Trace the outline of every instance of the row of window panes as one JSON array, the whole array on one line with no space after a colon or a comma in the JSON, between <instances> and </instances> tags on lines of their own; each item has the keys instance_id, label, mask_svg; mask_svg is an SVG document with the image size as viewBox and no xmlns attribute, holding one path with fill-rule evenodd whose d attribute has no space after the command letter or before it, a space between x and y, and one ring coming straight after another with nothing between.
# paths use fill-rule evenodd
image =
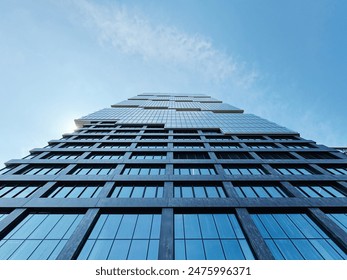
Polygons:
<instances>
[{"instance_id":1,"label":"row of window panes","mask_svg":"<svg viewBox=\"0 0 347 280\"><path fill-rule=\"evenodd\" d=\"M235 214L174 214L175 259L188 259L192 260L207 259L211 260L234 259L254 259L254 256ZM81 250L77 259L138 259L158 259L161 214L101 214ZM322 229L305 214L250 214L253 220L273 255L278 259L346 259L347 256ZM0 243L0 259L55 259L82 219L83 215L73 214L30 214L6 235ZM347 214L328 214L342 229L347 230Z\"/></svg>"}]
</instances>

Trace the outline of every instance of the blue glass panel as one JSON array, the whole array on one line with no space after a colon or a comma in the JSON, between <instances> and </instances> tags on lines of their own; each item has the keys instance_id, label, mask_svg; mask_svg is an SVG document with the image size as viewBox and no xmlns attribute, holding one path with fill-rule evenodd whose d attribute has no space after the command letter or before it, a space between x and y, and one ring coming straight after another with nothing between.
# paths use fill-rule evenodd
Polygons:
<instances>
[{"instance_id":1,"label":"blue glass panel","mask_svg":"<svg viewBox=\"0 0 347 280\"><path fill-rule=\"evenodd\" d=\"M183 215L181 214L175 214L174 217L174 234L175 238L184 238Z\"/></svg>"},{"instance_id":2,"label":"blue glass panel","mask_svg":"<svg viewBox=\"0 0 347 280\"><path fill-rule=\"evenodd\" d=\"M52 229L57 222L62 218L62 215L56 214L52 214L50 215L44 215L47 217L41 223L32 233L29 237L31 239L44 239Z\"/></svg>"},{"instance_id":3,"label":"blue glass panel","mask_svg":"<svg viewBox=\"0 0 347 280\"><path fill-rule=\"evenodd\" d=\"M215 198L219 197L219 195L215 187L206 187L206 191L209 198Z\"/></svg>"},{"instance_id":4,"label":"blue glass panel","mask_svg":"<svg viewBox=\"0 0 347 280\"><path fill-rule=\"evenodd\" d=\"M185 198L193 198L193 194L192 187L183 187L181 188L182 190L182 197Z\"/></svg>"},{"instance_id":5,"label":"blue glass panel","mask_svg":"<svg viewBox=\"0 0 347 280\"><path fill-rule=\"evenodd\" d=\"M202 235L203 238L219 238L217 231L212 214L199 214L198 216L199 218Z\"/></svg>"},{"instance_id":6,"label":"blue glass panel","mask_svg":"<svg viewBox=\"0 0 347 280\"><path fill-rule=\"evenodd\" d=\"M178 260L184 260L186 259L185 250L185 244L184 240L175 240L175 259Z\"/></svg>"},{"instance_id":7,"label":"blue glass panel","mask_svg":"<svg viewBox=\"0 0 347 280\"><path fill-rule=\"evenodd\" d=\"M161 215L157 214L153 215L153 218L151 232L151 237L149 238L155 239L159 239L160 235L161 218Z\"/></svg>"},{"instance_id":8,"label":"blue glass panel","mask_svg":"<svg viewBox=\"0 0 347 280\"><path fill-rule=\"evenodd\" d=\"M149 245L147 259L150 260L157 260L158 258L159 244L159 240L150 240L149 243Z\"/></svg>"},{"instance_id":9,"label":"blue glass panel","mask_svg":"<svg viewBox=\"0 0 347 280\"><path fill-rule=\"evenodd\" d=\"M59 242L59 240L43 240L30 257L29 259L34 260L41 260L48 259L48 258L58 244Z\"/></svg>"},{"instance_id":10,"label":"blue glass panel","mask_svg":"<svg viewBox=\"0 0 347 280\"><path fill-rule=\"evenodd\" d=\"M82 198L89 198L93 197L94 192L96 191L97 187L85 187L83 188L84 190L82 194L81 193L79 197Z\"/></svg>"},{"instance_id":11,"label":"blue glass panel","mask_svg":"<svg viewBox=\"0 0 347 280\"><path fill-rule=\"evenodd\" d=\"M284 260L284 258L282 254L279 250L275 244L273 240L266 239L265 241L271 252L276 260Z\"/></svg>"},{"instance_id":12,"label":"blue glass panel","mask_svg":"<svg viewBox=\"0 0 347 280\"><path fill-rule=\"evenodd\" d=\"M343 259L341 255L325 240L323 239L311 239L310 241L311 243L322 256L324 259L329 260L338 260Z\"/></svg>"},{"instance_id":13,"label":"blue glass panel","mask_svg":"<svg viewBox=\"0 0 347 280\"><path fill-rule=\"evenodd\" d=\"M24 241L20 240L8 240L1 245L0 250L0 258L1 260L5 260L9 258L11 258L10 257L22 243Z\"/></svg>"},{"instance_id":14,"label":"blue glass panel","mask_svg":"<svg viewBox=\"0 0 347 280\"><path fill-rule=\"evenodd\" d=\"M132 197L137 198L142 198L144 193L145 187L134 187L132 195Z\"/></svg>"},{"instance_id":15,"label":"blue glass panel","mask_svg":"<svg viewBox=\"0 0 347 280\"><path fill-rule=\"evenodd\" d=\"M184 222L185 238L201 238L200 228L199 225L198 218L196 214L185 214L184 217Z\"/></svg>"},{"instance_id":16,"label":"blue glass panel","mask_svg":"<svg viewBox=\"0 0 347 280\"><path fill-rule=\"evenodd\" d=\"M307 238L316 238L327 237L327 235L310 219L307 215L301 214L291 214L289 216L305 236Z\"/></svg>"},{"instance_id":17,"label":"blue glass panel","mask_svg":"<svg viewBox=\"0 0 347 280\"><path fill-rule=\"evenodd\" d=\"M157 190L157 196L158 198L162 198L163 196L163 187L158 187Z\"/></svg>"},{"instance_id":18,"label":"blue glass panel","mask_svg":"<svg viewBox=\"0 0 347 280\"><path fill-rule=\"evenodd\" d=\"M242 187L242 190L244 194L247 198L253 198L258 197L257 195L251 187Z\"/></svg>"},{"instance_id":19,"label":"blue glass panel","mask_svg":"<svg viewBox=\"0 0 347 280\"><path fill-rule=\"evenodd\" d=\"M132 240L128 256L129 261L130 260L144 260L147 258L148 244L148 240Z\"/></svg>"},{"instance_id":20,"label":"blue glass panel","mask_svg":"<svg viewBox=\"0 0 347 280\"><path fill-rule=\"evenodd\" d=\"M312 245L307 239L293 239L292 241L302 255L304 259L309 260L318 260L323 259L322 257L316 250Z\"/></svg>"},{"instance_id":21,"label":"blue glass panel","mask_svg":"<svg viewBox=\"0 0 347 280\"><path fill-rule=\"evenodd\" d=\"M303 186L305 187L298 188L303 191L306 196L311 197L320 197L320 195L318 194L309 187Z\"/></svg>"},{"instance_id":22,"label":"blue glass panel","mask_svg":"<svg viewBox=\"0 0 347 280\"><path fill-rule=\"evenodd\" d=\"M26 239L41 222L45 219L47 215L32 215L30 214L19 224L6 236L5 235L5 239L9 238L18 239Z\"/></svg>"},{"instance_id":23,"label":"blue glass panel","mask_svg":"<svg viewBox=\"0 0 347 280\"><path fill-rule=\"evenodd\" d=\"M266 188L267 192L271 195L270 196L275 198L280 197L286 197L285 193L278 187L268 187Z\"/></svg>"},{"instance_id":24,"label":"blue glass panel","mask_svg":"<svg viewBox=\"0 0 347 280\"><path fill-rule=\"evenodd\" d=\"M118 197L120 190L121 192L121 187L117 186L116 188L115 186L113 193L112 192L111 197Z\"/></svg>"},{"instance_id":25,"label":"blue glass panel","mask_svg":"<svg viewBox=\"0 0 347 280\"><path fill-rule=\"evenodd\" d=\"M156 187L146 187L146 189L144 197L147 198L154 198L156 195Z\"/></svg>"},{"instance_id":26,"label":"blue glass panel","mask_svg":"<svg viewBox=\"0 0 347 280\"><path fill-rule=\"evenodd\" d=\"M230 220L235 233L237 238L244 238L244 235L242 230L239 224L235 215L233 214L228 214L228 216Z\"/></svg>"},{"instance_id":27,"label":"blue glass panel","mask_svg":"<svg viewBox=\"0 0 347 280\"><path fill-rule=\"evenodd\" d=\"M264 187L253 187L253 189L257 195L259 197L265 198L270 196L269 195L265 190Z\"/></svg>"},{"instance_id":28,"label":"blue glass panel","mask_svg":"<svg viewBox=\"0 0 347 280\"><path fill-rule=\"evenodd\" d=\"M272 215L268 214L259 214L258 216L263 224L266 228L272 238L285 238L287 237L283 230L280 227Z\"/></svg>"},{"instance_id":29,"label":"blue glass panel","mask_svg":"<svg viewBox=\"0 0 347 280\"><path fill-rule=\"evenodd\" d=\"M51 260L55 260L59 254L61 252L67 241L68 240L61 240L56 247L49 257L48 259Z\"/></svg>"},{"instance_id":30,"label":"blue glass panel","mask_svg":"<svg viewBox=\"0 0 347 280\"><path fill-rule=\"evenodd\" d=\"M290 239L291 238L304 238L304 236L301 232L292 221L292 220L288 218L288 215L284 214L277 214L273 216L277 222L281 227Z\"/></svg>"},{"instance_id":31,"label":"blue glass panel","mask_svg":"<svg viewBox=\"0 0 347 280\"><path fill-rule=\"evenodd\" d=\"M290 240L286 239L276 239L278 240L274 240L274 241L279 249L283 255L285 259L290 260L299 260L304 258L302 256Z\"/></svg>"},{"instance_id":32,"label":"blue glass panel","mask_svg":"<svg viewBox=\"0 0 347 280\"><path fill-rule=\"evenodd\" d=\"M27 188L15 197L20 198L24 198L29 196L33 191L37 189L37 187L27 187Z\"/></svg>"},{"instance_id":33,"label":"blue glass panel","mask_svg":"<svg viewBox=\"0 0 347 280\"><path fill-rule=\"evenodd\" d=\"M137 221L133 237L135 239L149 239L150 235L151 226L152 222L152 215L139 215Z\"/></svg>"},{"instance_id":34,"label":"blue glass panel","mask_svg":"<svg viewBox=\"0 0 347 280\"><path fill-rule=\"evenodd\" d=\"M25 240L11 256L9 259L18 260L25 260L29 258L32 253L40 243L42 241L38 240Z\"/></svg>"},{"instance_id":35,"label":"blue glass panel","mask_svg":"<svg viewBox=\"0 0 347 280\"><path fill-rule=\"evenodd\" d=\"M84 189L84 187L76 187L70 192L68 197L71 198L78 198L80 196Z\"/></svg>"},{"instance_id":36,"label":"blue glass panel","mask_svg":"<svg viewBox=\"0 0 347 280\"><path fill-rule=\"evenodd\" d=\"M174 190L174 197L179 198L181 198L181 188L179 187L175 187Z\"/></svg>"},{"instance_id":37,"label":"blue glass panel","mask_svg":"<svg viewBox=\"0 0 347 280\"><path fill-rule=\"evenodd\" d=\"M219 240L203 240L205 250L206 254L206 259L209 260L224 260L225 258L221 244Z\"/></svg>"},{"instance_id":38,"label":"blue glass panel","mask_svg":"<svg viewBox=\"0 0 347 280\"><path fill-rule=\"evenodd\" d=\"M234 188L238 196L244 198L245 196L241 190L241 188L240 187L236 187Z\"/></svg>"},{"instance_id":39,"label":"blue glass panel","mask_svg":"<svg viewBox=\"0 0 347 280\"><path fill-rule=\"evenodd\" d=\"M196 199L197 198L204 198L206 197L206 193L205 192L204 187L194 187L194 191Z\"/></svg>"},{"instance_id":40,"label":"blue glass panel","mask_svg":"<svg viewBox=\"0 0 347 280\"><path fill-rule=\"evenodd\" d=\"M222 187L217 187L218 193L219 191L219 196L223 198L227 197L226 196L224 191Z\"/></svg>"},{"instance_id":41,"label":"blue glass panel","mask_svg":"<svg viewBox=\"0 0 347 280\"><path fill-rule=\"evenodd\" d=\"M97 260L106 260L108 255L113 242L113 240L96 240L94 245L89 255L88 259Z\"/></svg>"},{"instance_id":42,"label":"blue glass panel","mask_svg":"<svg viewBox=\"0 0 347 280\"><path fill-rule=\"evenodd\" d=\"M238 241L236 240L224 240L226 239L222 240L222 243L225 254L227 260L241 260L245 259L244 255L242 251Z\"/></svg>"},{"instance_id":43,"label":"blue glass panel","mask_svg":"<svg viewBox=\"0 0 347 280\"><path fill-rule=\"evenodd\" d=\"M116 238L119 239L127 239L132 238L136 222L137 218L138 215L123 215L123 218L120 225Z\"/></svg>"},{"instance_id":44,"label":"blue glass panel","mask_svg":"<svg viewBox=\"0 0 347 280\"><path fill-rule=\"evenodd\" d=\"M248 242L244 239L240 239L239 242L242 249L243 253L245 257L245 259L250 260L254 260L254 256L249 246Z\"/></svg>"},{"instance_id":45,"label":"blue glass panel","mask_svg":"<svg viewBox=\"0 0 347 280\"><path fill-rule=\"evenodd\" d=\"M73 187L62 187L57 189L58 192L56 193L51 193L53 194L49 197L61 198L64 198L68 196L68 194L72 191Z\"/></svg>"},{"instance_id":46,"label":"blue glass panel","mask_svg":"<svg viewBox=\"0 0 347 280\"><path fill-rule=\"evenodd\" d=\"M0 189L0 198L2 196L10 190L13 188L11 187L4 187Z\"/></svg>"},{"instance_id":47,"label":"blue glass panel","mask_svg":"<svg viewBox=\"0 0 347 280\"><path fill-rule=\"evenodd\" d=\"M119 198L129 198L131 194L133 187L125 187L123 186L119 194L118 195Z\"/></svg>"},{"instance_id":48,"label":"blue glass panel","mask_svg":"<svg viewBox=\"0 0 347 280\"><path fill-rule=\"evenodd\" d=\"M228 217L227 214L214 214L213 216L215 221L220 238L236 238L236 236L234 231L231 225Z\"/></svg>"},{"instance_id":49,"label":"blue glass panel","mask_svg":"<svg viewBox=\"0 0 347 280\"><path fill-rule=\"evenodd\" d=\"M111 214L109 215L108 215L107 219L102 228L98 237L100 239L114 239L115 237L122 218L122 215L118 214Z\"/></svg>"},{"instance_id":50,"label":"blue glass panel","mask_svg":"<svg viewBox=\"0 0 347 280\"><path fill-rule=\"evenodd\" d=\"M334 188L329 186L328 186L324 188L326 189L326 190L332 194L332 196L337 197L344 197L346 196Z\"/></svg>"},{"instance_id":51,"label":"blue glass panel","mask_svg":"<svg viewBox=\"0 0 347 280\"><path fill-rule=\"evenodd\" d=\"M202 260L206 259L205 256L203 247L202 240L186 240L186 250L187 260Z\"/></svg>"},{"instance_id":52,"label":"blue glass panel","mask_svg":"<svg viewBox=\"0 0 347 280\"><path fill-rule=\"evenodd\" d=\"M346 260L347 258L347 254L341 250L342 249L330 239L326 239L326 241L336 252L338 254L342 257L342 259Z\"/></svg>"},{"instance_id":53,"label":"blue glass panel","mask_svg":"<svg viewBox=\"0 0 347 280\"><path fill-rule=\"evenodd\" d=\"M96 240L87 240L82 249L80 254L79 255L77 259L80 260L84 260L88 259L88 257L94 245L95 241Z\"/></svg>"},{"instance_id":54,"label":"blue glass panel","mask_svg":"<svg viewBox=\"0 0 347 280\"><path fill-rule=\"evenodd\" d=\"M127 258L130 246L131 240L115 240L109 254L108 259L113 260L126 260Z\"/></svg>"},{"instance_id":55,"label":"blue glass panel","mask_svg":"<svg viewBox=\"0 0 347 280\"><path fill-rule=\"evenodd\" d=\"M103 214L99 216L99 218L92 231L89 237L89 239L96 239L98 236L104 224L105 223L108 216L109 215Z\"/></svg>"},{"instance_id":56,"label":"blue glass panel","mask_svg":"<svg viewBox=\"0 0 347 280\"><path fill-rule=\"evenodd\" d=\"M335 214L329 214L329 217L335 221L335 223L336 223L343 229L347 232L347 214L342 214L339 213Z\"/></svg>"}]
</instances>

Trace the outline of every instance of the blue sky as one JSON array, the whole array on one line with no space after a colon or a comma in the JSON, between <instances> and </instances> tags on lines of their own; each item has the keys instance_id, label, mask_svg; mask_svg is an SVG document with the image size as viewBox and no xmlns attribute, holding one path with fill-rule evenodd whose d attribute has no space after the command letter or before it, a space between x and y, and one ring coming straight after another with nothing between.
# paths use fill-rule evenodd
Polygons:
<instances>
[{"instance_id":1,"label":"blue sky","mask_svg":"<svg viewBox=\"0 0 347 280\"><path fill-rule=\"evenodd\" d=\"M201 93L211 95L233 105L299 132L304 137L329 146L347 146L346 118L347 90L346 76L347 70L347 1L321 0L177 0L173 1L147 0L120 1L100 0L96 1L76 0L55 1L49 0L1 0L0 6L0 123L2 131L0 141L0 165L9 159L24 157L32 148L45 146L48 140L60 138L63 133L70 132L74 130L74 119L143 92Z\"/></svg>"}]
</instances>

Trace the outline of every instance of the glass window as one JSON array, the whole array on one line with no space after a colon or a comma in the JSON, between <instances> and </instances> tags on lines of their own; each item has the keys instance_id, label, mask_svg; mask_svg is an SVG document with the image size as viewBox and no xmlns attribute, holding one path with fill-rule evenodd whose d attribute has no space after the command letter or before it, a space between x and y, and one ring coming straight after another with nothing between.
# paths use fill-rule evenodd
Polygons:
<instances>
[{"instance_id":1,"label":"glass window","mask_svg":"<svg viewBox=\"0 0 347 280\"><path fill-rule=\"evenodd\" d=\"M331 259L335 260L342 259L346 259L347 255L335 244L333 240L328 237L306 214L253 214L252 218L276 259L295 259L293 260L306 259L310 260L319 259Z\"/></svg>"},{"instance_id":2,"label":"glass window","mask_svg":"<svg viewBox=\"0 0 347 280\"><path fill-rule=\"evenodd\" d=\"M130 144L126 143L110 143L106 144L102 144L97 148L106 149L125 149L130 147Z\"/></svg>"},{"instance_id":3,"label":"glass window","mask_svg":"<svg viewBox=\"0 0 347 280\"><path fill-rule=\"evenodd\" d=\"M16 173L16 174L33 175L56 175L62 171L63 167L29 167Z\"/></svg>"},{"instance_id":4,"label":"glass window","mask_svg":"<svg viewBox=\"0 0 347 280\"><path fill-rule=\"evenodd\" d=\"M85 183L87 184L82 184L78 183L80 184L64 184L57 187L46 197L53 198L92 198L97 197L103 187L100 185L91 184Z\"/></svg>"},{"instance_id":5,"label":"glass window","mask_svg":"<svg viewBox=\"0 0 347 280\"><path fill-rule=\"evenodd\" d=\"M267 174L263 168L261 167L246 167L229 166L225 166L224 169L225 173L229 175L263 175Z\"/></svg>"},{"instance_id":6,"label":"glass window","mask_svg":"<svg viewBox=\"0 0 347 280\"><path fill-rule=\"evenodd\" d=\"M273 168L280 174L285 175L308 175L315 174L311 169L300 167L287 167L275 168L277 167Z\"/></svg>"},{"instance_id":7,"label":"glass window","mask_svg":"<svg viewBox=\"0 0 347 280\"><path fill-rule=\"evenodd\" d=\"M189 167L174 167L174 175L216 175L216 172L214 168L212 167L196 167L193 166Z\"/></svg>"},{"instance_id":8,"label":"glass window","mask_svg":"<svg viewBox=\"0 0 347 280\"><path fill-rule=\"evenodd\" d=\"M347 232L347 214L345 213L330 213L332 214L327 214L329 217L330 218L339 226L346 232Z\"/></svg>"},{"instance_id":9,"label":"glass window","mask_svg":"<svg viewBox=\"0 0 347 280\"><path fill-rule=\"evenodd\" d=\"M186 152L175 152L174 155L174 159L206 159L210 159L208 153L204 152L198 152L194 153L190 152L184 153Z\"/></svg>"},{"instance_id":10,"label":"glass window","mask_svg":"<svg viewBox=\"0 0 347 280\"><path fill-rule=\"evenodd\" d=\"M28 183L17 183L19 184L13 183L0 183L0 198L25 198L30 196L40 187L36 184Z\"/></svg>"},{"instance_id":11,"label":"glass window","mask_svg":"<svg viewBox=\"0 0 347 280\"><path fill-rule=\"evenodd\" d=\"M304 184L296 185L297 188L304 196L309 197L318 197L316 198L323 197L346 197L341 191L337 189L333 186L328 184L316 183L314 184Z\"/></svg>"},{"instance_id":12,"label":"glass window","mask_svg":"<svg viewBox=\"0 0 347 280\"><path fill-rule=\"evenodd\" d=\"M325 169L331 173L331 174L338 175L347 175L347 168L343 167L344 168L340 167L342 168L334 168L330 167Z\"/></svg>"},{"instance_id":13,"label":"glass window","mask_svg":"<svg viewBox=\"0 0 347 280\"><path fill-rule=\"evenodd\" d=\"M102 214L99 218L78 257L78 259L108 260L141 260L158 259L159 241L160 231L161 215L157 214Z\"/></svg>"},{"instance_id":14,"label":"glass window","mask_svg":"<svg viewBox=\"0 0 347 280\"><path fill-rule=\"evenodd\" d=\"M274 197L272 198L283 197L288 197L279 186L273 185L264 185L254 184L251 184L247 185L234 185L235 190L239 197L246 198L269 198Z\"/></svg>"},{"instance_id":15,"label":"glass window","mask_svg":"<svg viewBox=\"0 0 347 280\"><path fill-rule=\"evenodd\" d=\"M109 160L122 159L124 155L124 153L91 153L88 157L88 159L103 160Z\"/></svg>"},{"instance_id":16,"label":"glass window","mask_svg":"<svg viewBox=\"0 0 347 280\"><path fill-rule=\"evenodd\" d=\"M210 143L211 148L216 149L238 149L241 147L237 144L229 143Z\"/></svg>"},{"instance_id":17,"label":"glass window","mask_svg":"<svg viewBox=\"0 0 347 280\"><path fill-rule=\"evenodd\" d=\"M275 153L271 152L261 152L263 153L258 152L257 154L263 159L294 159L294 157L290 154L286 152L279 152Z\"/></svg>"},{"instance_id":18,"label":"glass window","mask_svg":"<svg viewBox=\"0 0 347 280\"><path fill-rule=\"evenodd\" d=\"M222 152L224 153L217 152L215 154L218 159L253 159L249 153L243 152Z\"/></svg>"},{"instance_id":19,"label":"glass window","mask_svg":"<svg viewBox=\"0 0 347 280\"><path fill-rule=\"evenodd\" d=\"M174 188L174 197L181 198L213 198L226 197L223 187L219 186L205 185L196 184L198 185L175 185Z\"/></svg>"},{"instance_id":20,"label":"glass window","mask_svg":"<svg viewBox=\"0 0 347 280\"><path fill-rule=\"evenodd\" d=\"M49 155L44 158L50 159L59 160L74 159L77 159L81 154L79 153L75 154L77 153L50 153Z\"/></svg>"},{"instance_id":21,"label":"glass window","mask_svg":"<svg viewBox=\"0 0 347 280\"><path fill-rule=\"evenodd\" d=\"M131 158L132 159L162 159L166 159L166 153L132 153Z\"/></svg>"},{"instance_id":22,"label":"glass window","mask_svg":"<svg viewBox=\"0 0 347 280\"><path fill-rule=\"evenodd\" d=\"M193 143L195 144L189 143L174 143L173 147L175 148L188 149L193 149L204 148L204 145L201 143Z\"/></svg>"},{"instance_id":23,"label":"glass window","mask_svg":"<svg viewBox=\"0 0 347 280\"><path fill-rule=\"evenodd\" d=\"M165 175L165 168L161 166L126 166L123 171L122 174L123 175Z\"/></svg>"},{"instance_id":24,"label":"glass window","mask_svg":"<svg viewBox=\"0 0 347 280\"><path fill-rule=\"evenodd\" d=\"M109 175L113 172L115 168L114 166L110 167L97 167L93 165L93 167L84 166L73 169L69 174L72 175Z\"/></svg>"},{"instance_id":25,"label":"glass window","mask_svg":"<svg viewBox=\"0 0 347 280\"><path fill-rule=\"evenodd\" d=\"M0 245L0 259L4 260L11 259L23 260L30 259L37 260L56 259L56 258L82 219L83 215L73 214L30 214L22 221L1 240Z\"/></svg>"},{"instance_id":26,"label":"glass window","mask_svg":"<svg viewBox=\"0 0 347 280\"><path fill-rule=\"evenodd\" d=\"M118 185L114 187L110 197L127 198L159 198L163 197L163 186L161 186L154 184L136 184L132 185Z\"/></svg>"},{"instance_id":27,"label":"glass window","mask_svg":"<svg viewBox=\"0 0 347 280\"><path fill-rule=\"evenodd\" d=\"M207 260L238 259L254 259L253 255L240 226L234 214L175 214L174 219L175 253L175 259L194 260Z\"/></svg>"}]
</instances>

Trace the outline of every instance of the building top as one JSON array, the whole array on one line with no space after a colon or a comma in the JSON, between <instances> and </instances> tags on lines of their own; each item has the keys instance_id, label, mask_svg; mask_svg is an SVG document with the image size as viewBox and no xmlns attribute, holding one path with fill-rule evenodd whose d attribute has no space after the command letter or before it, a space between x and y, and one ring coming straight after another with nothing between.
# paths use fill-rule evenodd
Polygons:
<instances>
[{"instance_id":1,"label":"building top","mask_svg":"<svg viewBox=\"0 0 347 280\"><path fill-rule=\"evenodd\" d=\"M146 93L128 99L112 106L112 108L106 108L76 120L78 126L97 120L114 120L123 123L144 124L142 123L159 124L163 124L165 128L217 128L221 129L223 133L230 133L246 134L263 133L270 134L274 133L297 134L286 128L251 114L243 114L243 110L230 105L206 95L166 94L152 94Z\"/></svg>"}]
</instances>

